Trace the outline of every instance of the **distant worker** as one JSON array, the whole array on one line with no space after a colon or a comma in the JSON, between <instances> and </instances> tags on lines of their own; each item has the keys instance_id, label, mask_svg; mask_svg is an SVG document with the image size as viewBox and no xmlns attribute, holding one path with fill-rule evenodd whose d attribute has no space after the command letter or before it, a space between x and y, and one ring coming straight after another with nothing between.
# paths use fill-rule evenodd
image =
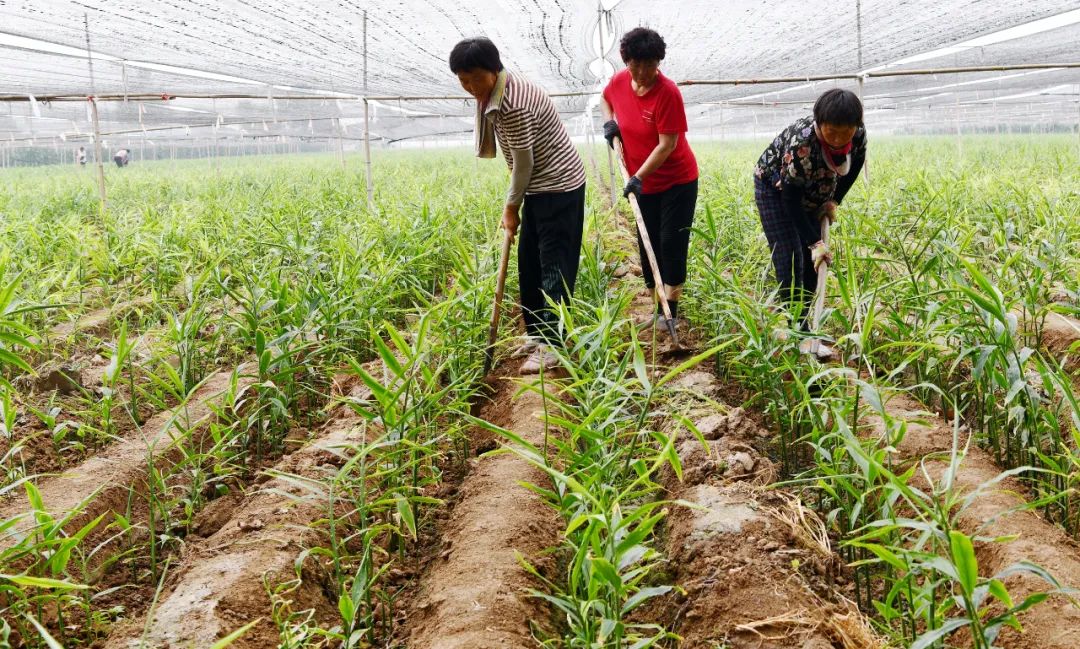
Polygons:
<instances>
[{"instance_id":1,"label":"distant worker","mask_svg":"<svg viewBox=\"0 0 1080 649\"><path fill-rule=\"evenodd\" d=\"M87 162L87 154L84 146L80 146L76 153L76 159L77 163L81 166L85 166Z\"/></svg>"},{"instance_id":2,"label":"distant worker","mask_svg":"<svg viewBox=\"0 0 1080 649\"><path fill-rule=\"evenodd\" d=\"M121 148L115 153L113 157L114 161L118 167L124 167L128 165L130 154L129 150L126 148Z\"/></svg>"},{"instance_id":3,"label":"distant worker","mask_svg":"<svg viewBox=\"0 0 1080 649\"><path fill-rule=\"evenodd\" d=\"M659 65L666 55L666 41L655 31L641 26L626 33L620 41L620 55L627 68L616 73L603 91L600 106L605 118L604 135L611 147L616 136L623 141L626 169L632 176L623 191L624 197L635 194L652 244L672 317L677 319L678 303L687 275L687 256L698 191L698 169L695 157L685 136L688 129L683 99L677 84L660 72ZM654 279L650 271L644 246L639 234L639 250L645 285L654 290ZM666 329L662 309L659 303L654 318L662 332Z\"/></svg>"},{"instance_id":4,"label":"distant worker","mask_svg":"<svg viewBox=\"0 0 1080 649\"><path fill-rule=\"evenodd\" d=\"M504 68L497 47L486 37L463 39L451 51L448 64L465 91L477 99L475 132L476 156L483 158L495 158L497 142L512 173L502 216L502 227L513 237L521 225L518 253L520 300L527 338L516 354L527 357L520 369L522 373L533 373L556 364L558 359L548 347L563 345L557 330L559 317L546 305L547 298L556 303L567 303L574 290L578 269L585 210L585 168L563 125L555 106L544 90Z\"/></svg>"},{"instance_id":5,"label":"distant worker","mask_svg":"<svg viewBox=\"0 0 1080 649\"><path fill-rule=\"evenodd\" d=\"M822 262L831 263L833 255L821 237L821 221L828 217L830 224L835 220L837 208L856 180L864 164L867 146L867 136L863 123L863 107L855 92L831 88L815 101L812 115L797 120L778 135L760 157L755 170L755 198L763 229L770 247L773 266L782 296L792 306L798 305L802 316L801 329L808 329L809 309L816 286L817 270Z\"/></svg>"}]
</instances>

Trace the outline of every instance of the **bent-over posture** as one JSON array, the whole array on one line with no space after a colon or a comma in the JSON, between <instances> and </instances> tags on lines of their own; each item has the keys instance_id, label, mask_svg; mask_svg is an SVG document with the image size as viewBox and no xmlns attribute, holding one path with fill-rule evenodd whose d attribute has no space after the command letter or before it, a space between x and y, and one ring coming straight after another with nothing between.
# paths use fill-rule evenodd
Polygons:
<instances>
[{"instance_id":1,"label":"bent-over posture","mask_svg":"<svg viewBox=\"0 0 1080 649\"><path fill-rule=\"evenodd\" d=\"M818 268L823 261L832 262L831 252L821 238L821 219L835 220L837 208L857 178L865 161L867 141L861 102L855 94L847 90L831 89L822 94L815 102L813 115L801 118L783 130L764 151L757 163L754 180L755 198L763 229L770 247L773 266L782 297L802 315L801 327L806 330L809 308L816 286Z\"/></svg>"},{"instance_id":2,"label":"bent-over posture","mask_svg":"<svg viewBox=\"0 0 1080 649\"><path fill-rule=\"evenodd\" d=\"M464 90L477 99L475 150L480 158L495 158L497 142L512 173L503 211L502 225L513 237L521 227L518 251L520 300L527 338L517 353L528 356L520 369L524 373L534 373L558 362L550 347L563 344L557 329L557 315L547 306L547 299L557 303L567 302L573 292L577 276L585 209L585 173L583 164L564 127L553 102L544 91L517 74L505 70L495 45L487 38L469 38L458 43L451 52L449 62Z\"/></svg>"}]
</instances>

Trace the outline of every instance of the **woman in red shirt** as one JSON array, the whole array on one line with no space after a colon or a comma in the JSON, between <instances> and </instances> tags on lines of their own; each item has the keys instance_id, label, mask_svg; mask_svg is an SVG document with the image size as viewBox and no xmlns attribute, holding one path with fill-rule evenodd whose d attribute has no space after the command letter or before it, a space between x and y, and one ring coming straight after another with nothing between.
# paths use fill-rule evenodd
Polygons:
<instances>
[{"instance_id":1,"label":"woman in red shirt","mask_svg":"<svg viewBox=\"0 0 1080 649\"><path fill-rule=\"evenodd\" d=\"M698 191L698 170L695 157L685 137L688 128L682 96L676 84L659 72L659 63L665 58L666 46L661 36L651 29L639 27L626 33L620 41L620 54L627 68L615 74L603 92L600 104L605 117L604 134L610 146L616 136L622 140L627 168L632 175L623 192L627 198L631 192L636 195L655 254L673 318L677 316L678 301L686 278L688 246ZM642 268L647 269L647 258L639 235L639 247ZM652 273L644 272L646 287L654 288ZM667 329L659 308L656 318L661 330Z\"/></svg>"}]
</instances>

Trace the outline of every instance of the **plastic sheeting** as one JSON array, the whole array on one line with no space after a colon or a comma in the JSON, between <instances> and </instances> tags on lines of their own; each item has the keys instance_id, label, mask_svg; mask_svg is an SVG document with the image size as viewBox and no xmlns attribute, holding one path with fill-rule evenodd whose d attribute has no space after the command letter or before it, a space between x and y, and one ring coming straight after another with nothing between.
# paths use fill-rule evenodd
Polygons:
<instances>
[{"instance_id":1,"label":"plastic sheeting","mask_svg":"<svg viewBox=\"0 0 1080 649\"><path fill-rule=\"evenodd\" d=\"M94 94L253 94L255 99L187 99L99 103L103 135L118 141L301 138L314 142L341 138L348 144L363 135L363 106L356 96L457 95L462 93L445 62L450 48L461 37L483 33L499 44L505 64L553 92L595 91L604 76L620 65L616 37L639 23L659 30L669 45L663 71L673 79L804 77L878 69L929 68L1080 61L1080 16L1050 29L1000 40L1001 30L1080 12L1080 0L780 0L573 1L565 0L383 1L324 0L256 2L252 0L172 0L151 3L134 0L0 0L0 96L90 95L91 83L85 52L87 30L94 55ZM1066 127L1077 123L1080 94L1080 68L868 79L862 89L871 125L899 132L1036 124ZM817 94L832 85L860 89L854 80L683 88L693 137L719 137L771 133L796 116L805 114ZM370 127L373 143L394 144L424 139L465 141L471 128L471 105L458 100L372 102ZM86 102L35 102L0 102L0 142L85 142L91 130ZM590 98L570 97L556 99L573 134L584 134L590 126L582 116ZM341 100L283 100L281 96L303 94L350 96ZM367 68L365 88L365 11Z\"/></svg>"}]
</instances>

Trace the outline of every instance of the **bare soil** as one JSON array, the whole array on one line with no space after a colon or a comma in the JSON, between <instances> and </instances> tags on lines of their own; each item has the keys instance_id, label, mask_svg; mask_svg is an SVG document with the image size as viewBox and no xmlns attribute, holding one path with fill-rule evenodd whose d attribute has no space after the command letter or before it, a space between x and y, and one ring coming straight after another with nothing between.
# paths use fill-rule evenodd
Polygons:
<instances>
[{"instance_id":1,"label":"bare soil","mask_svg":"<svg viewBox=\"0 0 1080 649\"><path fill-rule=\"evenodd\" d=\"M412 649L452 649L535 646L529 621L546 621L549 615L544 606L526 591L536 585L518 562L518 553L546 573L553 569L553 560L545 551L557 544L561 526L557 513L519 482L546 484L545 474L514 454L505 452L478 457L460 488L457 501L439 532L442 544L437 559L433 560L422 574L417 592L408 604L405 618L408 622L406 646ZM543 445L544 426L539 416L543 399L532 391L513 397L518 385L509 377L496 378L494 397L480 409L479 417L515 432L531 444Z\"/></svg>"},{"instance_id":2,"label":"bare soil","mask_svg":"<svg viewBox=\"0 0 1080 649\"><path fill-rule=\"evenodd\" d=\"M87 409L96 406L93 402L103 394L104 376L111 360L101 347L76 354L65 362L50 361L37 368L36 375L26 375L15 379L14 383L19 390L21 400L44 414L56 409L55 420L58 429L66 428L69 439L77 438L76 429L87 422ZM26 475L58 472L96 452L97 448L81 439L79 445L56 440L45 422L31 412L24 411L16 420L15 433L11 438L0 438L0 456L6 455L13 446L19 446L18 457ZM126 369L116 387L117 395L113 411L114 434L121 437L129 435L137 426L127 411L132 405ZM152 358L153 334L144 334L133 341L132 360L136 365L147 364ZM154 405L148 400L140 400L137 414L139 421L145 421L154 414ZM146 380L139 376L137 382L140 386Z\"/></svg>"},{"instance_id":3,"label":"bare soil","mask_svg":"<svg viewBox=\"0 0 1080 649\"><path fill-rule=\"evenodd\" d=\"M1080 341L1080 320L1062 314L1050 312L1044 322L1043 335L1043 345L1054 354L1061 356L1068 354L1067 368L1075 370L1080 367L1080 349L1075 347Z\"/></svg>"},{"instance_id":4,"label":"bare soil","mask_svg":"<svg viewBox=\"0 0 1080 649\"><path fill-rule=\"evenodd\" d=\"M666 407L689 417L705 438L707 447L688 431L680 430L676 448L684 471L682 481L669 469L662 478L667 498L695 505L670 507L663 541L671 572L664 578L683 589L645 612L645 621L658 622L684 638L677 646L687 649L791 649L868 648L884 646L870 631L863 617L839 594L845 579L843 566L829 546L815 542L805 527L817 520L790 495L768 488L778 474L767 453L771 435L744 409L721 406L724 396L710 364L705 363L677 378L673 387L681 388L680 396ZM696 347L696 336L684 335L683 345Z\"/></svg>"},{"instance_id":5,"label":"bare soil","mask_svg":"<svg viewBox=\"0 0 1080 649\"><path fill-rule=\"evenodd\" d=\"M996 486L980 493L958 519L961 527L966 534L978 533L987 538L1016 537L1012 542L978 542L976 546L981 576L988 577L1020 561L1033 562L1048 570L1066 588L1080 588L1080 547L1060 529L1030 510L1016 511L1025 504L1024 487L1016 479L1006 479ZM1080 609L1062 595L1056 595L1022 614L1023 634L1007 628L996 643L1005 649L1066 649L1080 646ZM903 393L891 396L885 408L891 417L908 422L907 433L897 450L899 457L917 462L930 455L946 453L953 447L952 427ZM971 493L1001 473L990 455L972 443L956 476L956 485L962 492ZM1014 575L1004 580L1014 601L1020 601L1029 594L1050 590L1051 585L1034 577ZM946 461L931 459L923 461L932 479L939 480L946 467ZM866 419L874 435L884 435L884 423L875 415ZM967 430L961 430L959 440L960 449L967 443Z\"/></svg>"},{"instance_id":6,"label":"bare soil","mask_svg":"<svg viewBox=\"0 0 1080 649\"><path fill-rule=\"evenodd\" d=\"M139 296L128 301L108 305L81 316L75 320L57 325L51 329L49 336L52 340L65 339L76 333L91 335L99 335L106 332L111 322L124 313L136 309L153 305L155 298L153 294Z\"/></svg>"},{"instance_id":7,"label":"bare soil","mask_svg":"<svg viewBox=\"0 0 1080 649\"><path fill-rule=\"evenodd\" d=\"M130 488L141 489L151 457L156 463L177 452L172 443L174 430L200 429L213 415L213 408L230 385L232 373L221 371L211 376L185 403L173 409L158 413L140 428L64 473L44 478L36 483L46 507L55 518L77 509L81 501L97 493L69 523L69 529L76 529L107 511L124 512ZM28 506L21 491L15 491L0 499L0 521L28 512ZM244 386L250 380L242 379L239 385Z\"/></svg>"},{"instance_id":8,"label":"bare soil","mask_svg":"<svg viewBox=\"0 0 1080 649\"><path fill-rule=\"evenodd\" d=\"M325 515L326 500L317 498L305 498L302 489L286 479L272 478L242 496L214 501L196 518L195 531L201 538L189 539L180 561L149 620L137 617L114 630L105 646L112 648L139 646L141 640L154 647L205 647L254 619L262 620L230 646L238 649L277 646L281 636L272 622L272 603L268 590L296 578L296 562L301 553L315 543L317 533L308 525ZM276 467L277 471L315 480L334 474L342 458L334 449L365 440L367 423L349 409L341 406L312 443L284 458ZM294 611L313 609L317 620L332 620L337 613L336 585L315 560L303 562L299 586L287 594Z\"/></svg>"}]
</instances>

